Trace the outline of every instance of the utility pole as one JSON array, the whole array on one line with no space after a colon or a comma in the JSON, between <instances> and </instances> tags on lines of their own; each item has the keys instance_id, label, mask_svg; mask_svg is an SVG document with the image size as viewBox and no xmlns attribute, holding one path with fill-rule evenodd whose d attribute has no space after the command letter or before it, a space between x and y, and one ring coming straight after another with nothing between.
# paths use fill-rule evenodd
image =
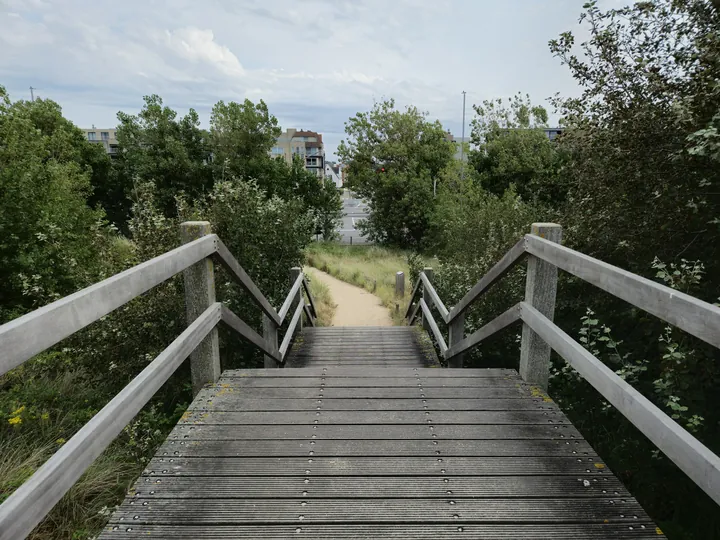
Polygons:
<instances>
[{"instance_id":1,"label":"utility pole","mask_svg":"<svg viewBox=\"0 0 720 540\"><path fill-rule=\"evenodd\" d=\"M31 97L31 101L35 102L34 101L34 90L37 88L33 88L31 85L30 87Z\"/></svg>"},{"instance_id":2,"label":"utility pole","mask_svg":"<svg viewBox=\"0 0 720 540\"><path fill-rule=\"evenodd\" d=\"M461 147L461 180L464 180L464 144L465 122L465 113L466 95L466 91L462 91L463 99L463 105L462 124Z\"/></svg>"}]
</instances>

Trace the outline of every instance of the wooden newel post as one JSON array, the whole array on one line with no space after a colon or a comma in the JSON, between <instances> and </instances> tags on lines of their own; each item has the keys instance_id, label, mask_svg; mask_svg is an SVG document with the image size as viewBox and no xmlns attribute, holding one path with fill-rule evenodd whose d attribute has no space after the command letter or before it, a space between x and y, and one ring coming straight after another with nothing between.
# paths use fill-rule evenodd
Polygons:
<instances>
[{"instance_id":1,"label":"wooden newel post","mask_svg":"<svg viewBox=\"0 0 720 540\"><path fill-rule=\"evenodd\" d=\"M292 317L299 302L302 298L302 286L298 290L296 298L292 302L288 317ZM290 270L289 278L290 276L290 286L292 287L300 274L302 273L302 269L299 267L293 267ZM303 326L303 322L304 314L301 314L298 325L297 331L302 330Z\"/></svg>"},{"instance_id":2,"label":"wooden newel post","mask_svg":"<svg viewBox=\"0 0 720 540\"><path fill-rule=\"evenodd\" d=\"M554 317L557 286L557 267L534 256L529 256L527 271L525 302L531 305L551 321ZM525 381L547 390L549 375L551 349L544 340L533 331L527 324L523 324L521 345L520 364L520 375ZM559 224L547 223L533 223L531 229L531 234L539 236L551 242L561 243L562 235L562 228Z\"/></svg>"},{"instance_id":3,"label":"wooden newel post","mask_svg":"<svg viewBox=\"0 0 720 540\"><path fill-rule=\"evenodd\" d=\"M463 312L456 316L456 318L451 321L449 325L449 340L448 347L451 347L464 339L464 329L465 313ZM448 361L448 368L462 368L463 364L464 354L460 354L455 356Z\"/></svg>"},{"instance_id":4,"label":"wooden newel post","mask_svg":"<svg viewBox=\"0 0 720 540\"><path fill-rule=\"evenodd\" d=\"M274 346L276 351L278 348L278 327L274 320L263 313L263 335L264 339ZM271 368L279 368L277 361L272 357L264 354L264 368L268 369Z\"/></svg>"},{"instance_id":5,"label":"wooden newel post","mask_svg":"<svg viewBox=\"0 0 720 540\"><path fill-rule=\"evenodd\" d=\"M429 309L433 304L429 293L423 285L423 290L422 297ZM434 278L434 272L432 268L428 267L423 269L423 271L427 278L430 283L432 283ZM422 318L422 325L425 330L429 333L432 331L429 323L423 313Z\"/></svg>"},{"instance_id":6,"label":"wooden newel post","mask_svg":"<svg viewBox=\"0 0 720 540\"><path fill-rule=\"evenodd\" d=\"M395 289L395 294L396 298L403 298L405 293L405 274L401 271L396 272Z\"/></svg>"},{"instance_id":7,"label":"wooden newel post","mask_svg":"<svg viewBox=\"0 0 720 540\"><path fill-rule=\"evenodd\" d=\"M210 257L205 259L184 270L186 318L189 325L216 301L214 275L214 266ZM217 382L221 374L221 369L217 329L213 329L190 355L191 363L191 377L194 396L198 393L205 384ZM199 221L183 222L180 227L181 239L183 243L187 243L212 233L210 222Z\"/></svg>"}]
</instances>

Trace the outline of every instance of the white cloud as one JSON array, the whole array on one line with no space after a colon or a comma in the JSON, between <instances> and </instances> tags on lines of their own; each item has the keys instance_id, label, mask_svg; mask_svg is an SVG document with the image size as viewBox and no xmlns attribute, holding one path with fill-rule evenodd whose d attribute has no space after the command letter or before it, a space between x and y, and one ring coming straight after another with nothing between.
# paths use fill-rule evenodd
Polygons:
<instances>
[{"instance_id":1,"label":"white cloud","mask_svg":"<svg viewBox=\"0 0 720 540\"><path fill-rule=\"evenodd\" d=\"M68 117L80 125L113 125L117 110L135 112L141 107L143 94L159 93L167 104L183 113L190 107L196 108L207 125L211 105L219 100L264 99L284 127L302 127L326 132L331 152L340 139L345 120L359 110L369 110L375 100L393 96L399 106L413 103L455 132L460 132L463 89L468 92L467 121L471 120L471 105L488 98L509 96L518 91L529 92L535 101L541 101L558 91L565 94L577 92L569 73L548 51L547 40L575 27L580 8L576 0L556 0L540 3L535 0L391 0L242 0L159 0L155 2L129 0L111 5L73 0L50 2L43 0L0 0L0 81L16 99L29 96L28 86L41 88L41 95L59 101Z\"/></svg>"},{"instance_id":2,"label":"white cloud","mask_svg":"<svg viewBox=\"0 0 720 540\"><path fill-rule=\"evenodd\" d=\"M166 32L165 36L168 47L181 57L194 62L205 62L215 67L228 76L237 77L246 74L237 57L226 47L215 42L213 31L209 29L204 30L192 27L188 27Z\"/></svg>"}]
</instances>

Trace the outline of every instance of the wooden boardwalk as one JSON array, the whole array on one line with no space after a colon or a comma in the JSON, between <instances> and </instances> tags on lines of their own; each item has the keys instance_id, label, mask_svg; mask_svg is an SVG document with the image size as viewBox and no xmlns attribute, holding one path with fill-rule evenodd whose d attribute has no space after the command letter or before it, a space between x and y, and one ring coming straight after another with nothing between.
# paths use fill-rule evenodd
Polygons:
<instances>
[{"instance_id":1,"label":"wooden boardwalk","mask_svg":"<svg viewBox=\"0 0 720 540\"><path fill-rule=\"evenodd\" d=\"M288 363L297 369L225 371L217 384L202 390L113 516L101 538L227 539L232 538L273 539L301 538L324 539L541 539L662 538L660 531L551 400L522 381L514 369L434 369L414 328L341 329L306 329Z\"/></svg>"}]
</instances>

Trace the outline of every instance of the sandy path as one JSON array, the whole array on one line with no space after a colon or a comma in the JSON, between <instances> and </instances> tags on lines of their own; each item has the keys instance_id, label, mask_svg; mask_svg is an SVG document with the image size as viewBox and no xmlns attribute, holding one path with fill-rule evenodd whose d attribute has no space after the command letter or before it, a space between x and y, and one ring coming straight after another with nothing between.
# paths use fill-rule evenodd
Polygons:
<instances>
[{"instance_id":1,"label":"sandy path","mask_svg":"<svg viewBox=\"0 0 720 540\"><path fill-rule=\"evenodd\" d=\"M333 300L337 307L333 319L332 326L392 326L393 322L388 311L382 304L379 298L361 288L351 285L315 268L305 266L304 271L312 278L327 285Z\"/></svg>"}]
</instances>

